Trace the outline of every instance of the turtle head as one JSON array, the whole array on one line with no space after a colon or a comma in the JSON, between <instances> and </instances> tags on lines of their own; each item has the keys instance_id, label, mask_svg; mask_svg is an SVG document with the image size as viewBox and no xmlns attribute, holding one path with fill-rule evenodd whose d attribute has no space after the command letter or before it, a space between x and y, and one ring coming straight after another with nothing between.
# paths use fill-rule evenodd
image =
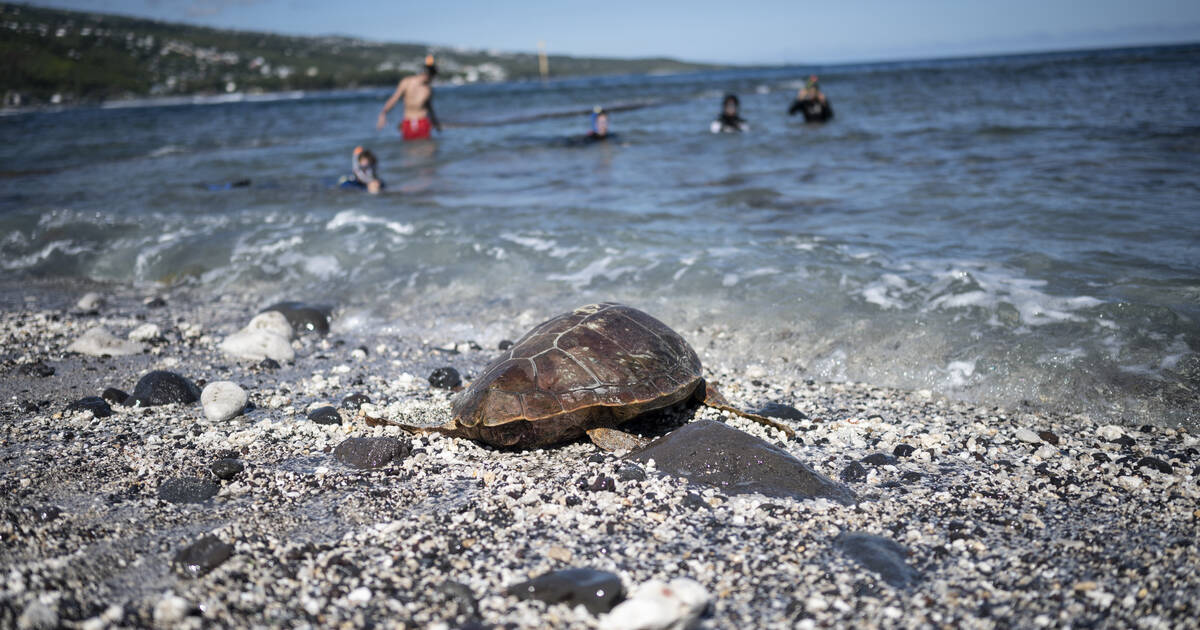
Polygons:
<instances>
[{"instance_id":1,"label":"turtle head","mask_svg":"<svg viewBox=\"0 0 1200 630\"><path fill-rule=\"evenodd\" d=\"M452 402L452 410L455 421L466 430L472 427L493 426L525 418L521 397L521 393L534 388L532 376L517 362L507 362L487 372L456 396Z\"/></svg>"}]
</instances>

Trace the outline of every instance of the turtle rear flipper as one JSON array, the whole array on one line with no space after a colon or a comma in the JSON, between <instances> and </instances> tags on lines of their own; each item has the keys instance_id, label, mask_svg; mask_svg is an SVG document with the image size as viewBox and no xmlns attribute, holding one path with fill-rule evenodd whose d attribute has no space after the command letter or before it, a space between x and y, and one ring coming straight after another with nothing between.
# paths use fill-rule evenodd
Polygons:
<instances>
[{"instance_id":1,"label":"turtle rear flipper","mask_svg":"<svg viewBox=\"0 0 1200 630\"><path fill-rule=\"evenodd\" d=\"M756 422L783 431L789 438L795 436L795 431L788 426L774 419L740 409L734 406L724 397L713 383L706 381L702 381L703 386L697 388L697 396L704 395L700 403L719 410L725 411Z\"/></svg>"},{"instance_id":2,"label":"turtle rear flipper","mask_svg":"<svg viewBox=\"0 0 1200 630\"><path fill-rule=\"evenodd\" d=\"M368 416L363 415L365 421L368 426L394 426L402 429L410 433L421 435L425 434L436 433L456 437L464 437L464 433L456 421L452 420L442 425L411 425L395 422L387 419Z\"/></svg>"}]
</instances>

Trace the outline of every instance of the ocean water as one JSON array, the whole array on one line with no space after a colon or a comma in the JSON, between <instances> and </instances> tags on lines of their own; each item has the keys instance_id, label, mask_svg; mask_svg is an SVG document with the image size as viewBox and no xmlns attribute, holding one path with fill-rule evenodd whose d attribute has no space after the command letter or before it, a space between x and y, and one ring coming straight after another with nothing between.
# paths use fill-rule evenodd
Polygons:
<instances>
[{"instance_id":1,"label":"ocean water","mask_svg":"<svg viewBox=\"0 0 1200 630\"><path fill-rule=\"evenodd\" d=\"M641 307L682 330L722 330L721 360L734 365L796 370L818 380L852 380L935 392L985 403L1089 413L1121 422L1198 425L1200 386L1200 45L918 62L732 71L673 76L622 77L438 88L437 107L447 129L435 142L403 144L393 128L377 133L373 124L386 90L155 103L6 115L0 124L0 268L8 278L73 278L261 296L261 302L299 297L340 305L340 327L496 340L521 333L518 321L534 321L587 302L612 299ZM332 188L360 143L378 153L389 193L376 197ZM818 72L837 115L831 124L810 127L785 114L792 96L809 72ZM724 92L738 93L751 130L738 136L708 133ZM588 146L568 141L586 131L594 104L609 106L615 139ZM246 178L251 186L211 190Z\"/></svg>"}]
</instances>

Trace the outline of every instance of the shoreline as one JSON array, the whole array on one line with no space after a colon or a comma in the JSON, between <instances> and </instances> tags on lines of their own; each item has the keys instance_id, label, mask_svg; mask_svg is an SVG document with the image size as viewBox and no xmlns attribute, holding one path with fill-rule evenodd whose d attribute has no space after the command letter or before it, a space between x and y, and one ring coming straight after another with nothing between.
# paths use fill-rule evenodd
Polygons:
<instances>
[{"instance_id":1,"label":"shoreline","mask_svg":"<svg viewBox=\"0 0 1200 630\"><path fill-rule=\"evenodd\" d=\"M183 290L164 292L165 306L144 303L156 294L130 287L64 282L0 289L4 407L0 470L4 584L0 594L0 625L34 627L49 619L79 627L292 625L414 627L597 627L605 618L580 608L506 596L504 588L554 569L587 567L615 572L628 592L651 579L692 578L711 598L699 627L959 626L966 627L1081 625L1160 627L1191 625L1200 606L1200 552L1192 540L1199 515L1200 439L1177 428L1100 425L1084 415L1020 412L856 383L817 383L792 374L705 361L705 372L735 405L751 408L770 402L792 405L808 419L790 422L798 440L714 409L672 411L637 426L650 438L688 421L711 418L780 447L831 479L843 479L856 461L864 470L845 481L859 498L857 505L734 494L645 469L644 479L622 477L626 462L585 442L535 451L503 451L444 436L411 436L396 427L370 426L368 415L436 423L448 415L449 392L428 385L431 370L450 365L470 379L496 354L494 348L471 349L464 338L428 340L360 329L347 333L334 317L328 337L299 336L294 363L272 370L224 357L216 346L255 315L256 296L200 297ZM199 403L135 409L116 405L108 418L63 411L70 402L115 387L127 391L151 369L169 369L199 383L230 379L247 390L255 409L225 422L209 421ZM867 532L902 544L920 581L893 588L880 575L838 552L833 541L846 532ZM107 359L64 354L63 349L93 324L102 324L120 338L146 322L161 328L145 353ZM362 470L343 465L331 453L347 437L389 437L408 440L412 453L381 468ZM200 578L181 575L172 564L177 553L205 534L232 545L232 555ZM177 504L159 498L164 482L177 476L214 483L217 495L198 503ZM350 394L366 394L373 405L342 414L342 424L319 425L304 416L315 405L339 406ZM88 315L73 306L85 289L104 292L109 304ZM240 459L246 469L228 480L215 477L209 466L222 457ZM21 373L37 360L55 370L48 377ZM519 336L526 324L478 322L478 328L502 326ZM698 331L678 330L705 358Z\"/></svg>"}]
</instances>

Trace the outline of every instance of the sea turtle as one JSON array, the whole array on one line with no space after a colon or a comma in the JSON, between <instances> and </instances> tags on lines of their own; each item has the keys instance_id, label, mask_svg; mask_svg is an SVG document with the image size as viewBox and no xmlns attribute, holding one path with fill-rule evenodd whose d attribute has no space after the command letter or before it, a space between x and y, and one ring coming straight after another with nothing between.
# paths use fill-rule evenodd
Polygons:
<instances>
[{"instance_id":1,"label":"sea turtle","mask_svg":"<svg viewBox=\"0 0 1200 630\"><path fill-rule=\"evenodd\" d=\"M689 344L668 326L640 310L614 303L591 304L538 324L485 369L482 375L452 400L452 421L440 427L424 429L474 439L496 446L527 448L549 446L578 438L590 430L609 429L649 411L691 400L741 415L792 434L792 430L776 421L733 408L702 376L700 360Z\"/></svg>"}]
</instances>

